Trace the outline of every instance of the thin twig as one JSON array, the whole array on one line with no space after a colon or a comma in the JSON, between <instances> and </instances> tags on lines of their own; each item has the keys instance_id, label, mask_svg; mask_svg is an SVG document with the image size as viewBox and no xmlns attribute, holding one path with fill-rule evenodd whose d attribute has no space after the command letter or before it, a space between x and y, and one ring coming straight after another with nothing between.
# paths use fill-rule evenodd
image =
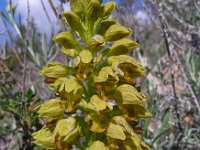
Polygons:
<instances>
[{"instance_id":1,"label":"thin twig","mask_svg":"<svg viewBox=\"0 0 200 150\"><path fill-rule=\"evenodd\" d=\"M14 74L7 66L4 62L4 61L0 59L0 65L4 66L3 67L10 75L16 82L17 86L21 89L22 89L22 85L17 82L18 81Z\"/></svg>"},{"instance_id":2,"label":"thin twig","mask_svg":"<svg viewBox=\"0 0 200 150\"><path fill-rule=\"evenodd\" d=\"M148 15L151 21L155 26L156 27L161 31L162 31L162 30L158 24L157 25L156 18L153 17L153 15L151 15L151 13L147 8L145 4L145 2L144 4L141 0L141 4L144 10Z\"/></svg>"},{"instance_id":3,"label":"thin twig","mask_svg":"<svg viewBox=\"0 0 200 150\"><path fill-rule=\"evenodd\" d=\"M174 53L176 57L178 64L181 70L182 75L184 78L188 88L194 101L194 103L195 103L198 110L199 113L200 111L200 105L198 101L198 99L190 83L190 81L186 73L184 68L181 64L181 62L178 54L175 50ZM174 44L177 44L174 46L176 46L181 49L183 50L182 47L178 46L180 45L176 45L178 44L174 42Z\"/></svg>"},{"instance_id":4,"label":"thin twig","mask_svg":"<svg viewBox=\"0 0 200 150\"><path fill-rule=\"evenodd\" d=\"M23 87L22 92L22 97L23 109L23 114L25 119L26 117L26 100L25 96L26 90L26 69L27 57L28 45L29 47L28 40L29 26L30 22L29 24L30 11L29 0L27 0L27 12L28 10L27 19L27 31L26 40L25 42L27 43L24 43L25 47L24 51L23 64L24 64L23 67L23 72L22 87Z\"/></svg>"},{"instance_id":5,"label":"thin twig","mask_svg":"<svg viewBox=\"0 0 200 150\"><path fill-rule=\"evenodd\" d=\"M14 46L13 47L14 41L14 39L13 41L12 35L3 17L1 16L3 15L0 15L4 26L7 30L6 31L8 32L8 36L11 42L12 46L13 48ZM23 65L23 64L18 53L17 54L16 50L13 50L13 52L15 55L20 64Z\"/></svg>"},{"instance_id":6,"label":"thin twig","mask_svg":"<svg viewBox=\"0 0 200 150\"><path fill-rule=\"evenodd\" d=\"M196 0L193 0L193 2L197 11L200 12L200 7L197 3Z\"/></svg>"},{"instance_id":7,"label":"thin twig","mask_svg":"<svg viewBox=\"0 0 200 150\"><path fill-rule=\"evenodd\" d=\"M158 6L158 0L154 0L156 1L154 2L153 3L157 12L159 16L159 19L161 26L163 34L163 36L165 43L168 56L168 57L170 61L170 62L174 62L173 61L170 48L170 44L168 40L168 36L169 34L167 30L167 26L164 21L162 13ZM177 128L180 132L180 133L184 132L181 130L183 130L182 126L179 120L180 120L180 115L178 111L178 103L179 103L178 99L179 99L176 92L175 82L175 78L173 73L172 71L170 72L171 76L172 87L175 103L176 101L176 106L175 104L174 108L176 112L177 122ZM177 149L181 147L179 145L182 137L182 133L181 136L176 138L175 144L176 142L176 147Z\"/></svg>"},{"instance_id":8,"label":"thin twig","mask_svg":"<svg viewBox=\"0 0 200 150\"><path fill-rule=\"evenodd\" d=\"M58 12L55 6L52 1L53 0L48 0L49 3L54 13L54 14L58 20L59 25L60 24L62 31L65 31L65 27L61 20L60 14Z\"/></svg>"},{"instance_id":9,"label":"thin twig","mask_svg":"<svg viewBox=\"0 0 200 150\"><path fill-rule=\"evenodd\" d=\"M195 27L193 25L189 24L183 20L180 16L177 15L179 14L176 14L170 10L170 9L164 1L163 2L162 1L163 5L172 16L173 17L180 23L189 29L195 29Z\"/></svg>"},{"instance_id":10,"label":"thin twig","mask_svg":"<svg viewBox=\"0 0 200 150\"><path fill-rule=\"evenodd\" d=\"M57 19L58 18L59 18L58 12L57 11L52 1L53 0L48 0L51 7Z\"/></svg>"},{"instance_id":11,"label":"thin twig","mask_svg":"<svg viewBox=\"0 0 200 150\"><path fill-rule=\"evenodd\" d=\"M25 45L24 51L24 55L23 62L24 60L23 73L23 82L22 80L23 86L22 95L23 111L23 116L25 119L25 121L23 123L23 138L22 136L23 141L22 146L23 150L30 149L32 149L31 138L30 134L29 125L27 121L26 122L27 114L27 103L25 95L26 95L26 83L27 67L26 69L27 61L27 55L29 44L29 31L30 21L29 23L30 15L30 9L29 0L27 0L27 12L28 10L27 19L27 29L26 29L27 31L26 38L24 42L24 47Z\"/></svg>"},{"instance_id":12,"label":"thin twig","mask_svg":"<svg viewBox=\"0 0 200 150\"><path fill-rule=\"evenodd\" d=\"M51 21L46 9L45 4L44 6L43 0L40 0L44 11L46 15L49 22L50 24L51 22Z\"/></svg>"},{"instance_id":13,"label":"thin twig","mask_svg":"<svg viewBox=\"0 0 200 150\"><path fill-rule=\"evenodd\" d=\"M22 91L22 95L23 109L24 118L26 118L26 100L25 96L26 90L26 70L27 56L27 50L28 49L26 49L24 53L24 59L23 57L24 61L23 71L23 75L22 88L23 86ZM28 39L26 42L26 48L29 48L28 47Z\"/></svg>"},{"instance_id":14,"label":"thin twig","mask_svg":"<svg viewBox=\"0 0 200 150\"><path fill-rule=\"evenodd\" d=\"M2 87L3 90L4 88L4 93L6 93L6 95L10 98L8 100L9 102L12 97L13 99L11 91L7 88L5 81L0 80L0 84Z\"/></svg>"},{"instance_id":15,"label":"thin twig","mask_svg":"<svg viewBox=\"0 0 200 150\"><path fill-rule=\"evenodd\" d=\"M8 27L3 17L1 16L3 15L0 15L4 26L7 30L6 31L8 32L8 36L10 39L11 43L13 43L14 39L13 41L12 35L9 29L8 28Z\"/></svg>"},{"instance_id":16,"label":"thin twig","mask_svg":"<svg viewBox=\"0 0 200 150\"><path fill-rule=\"evenodd\" d=\"M167 53L170 61L173 62L172 55L171 57L171 52L168 39L168 33L167 28L163 20L163 16L162 16L160 11L158 7L158 4L156 3L154 4L159 16L159 20L161 24L161 28L163 33L163 36L166 47ZM176 94L175 81L174 76L172 72L171 73L172 86L173 90L174 98L177 99L178 99L177 92Z\"/></svg>"}]
</instances>

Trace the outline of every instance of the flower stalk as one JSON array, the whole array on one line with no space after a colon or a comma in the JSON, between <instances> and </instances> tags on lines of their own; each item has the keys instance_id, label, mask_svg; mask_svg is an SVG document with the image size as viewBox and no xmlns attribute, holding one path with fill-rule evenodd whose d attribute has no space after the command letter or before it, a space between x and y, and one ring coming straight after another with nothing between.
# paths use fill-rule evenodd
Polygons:
<instances>
[{"instance_id":1,"label":"flower stalk","mask_svg":"<svg viewBox=\"0 0 200 150\"><path fill-rule=\"evenodd\" d=\"M61 46L61 52L73 61L72 65L53 62L49 63L39 74L45 78L45 83L47 83L49 88L56 93L57 97L46 101L34 109L39 113L39 117L47 122L42 129L33 133L34 143L39 146L45 149L60 150L67 150L75 146L80 149L91 150L114 150L118 149L131 150L149 150L149 147L140 139L138 134L142 134L142 129L138 125L138 120L151 117L150 113L145 110L144 103L146 98L138 89L136 83L136 78L143 76L145 72L145 68L138 62L131 57L127 55L128 52L139 47L138 43L128 38L132 31L124 26L117 24L115 20L110 18L116 4L112 1L102 5L102 0L70 0L70 3L72 11L63 13L63 20L79 38L83 39L84 43L79 43L71 32L61 32L52 39ZM112 44L111 48L106 46L108 42Z\"/></svg>"}]
</instances>

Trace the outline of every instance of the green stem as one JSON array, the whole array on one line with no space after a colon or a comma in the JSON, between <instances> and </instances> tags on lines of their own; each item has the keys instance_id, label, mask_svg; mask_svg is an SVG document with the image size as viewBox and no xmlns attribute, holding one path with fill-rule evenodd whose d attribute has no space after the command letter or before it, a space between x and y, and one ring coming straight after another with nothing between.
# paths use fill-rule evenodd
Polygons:
<instances>
[{"instance_id":1,"label":"green stem","mask_svg":"<svg viewBox=\"0 0 200 150\"><path fill-rule=\"evenodd\" d=\"M85 150L85 147L77 141L74 142L76 143L74 143L76 147L80 149L81 150Z\"/></svg>"}]
</instances>

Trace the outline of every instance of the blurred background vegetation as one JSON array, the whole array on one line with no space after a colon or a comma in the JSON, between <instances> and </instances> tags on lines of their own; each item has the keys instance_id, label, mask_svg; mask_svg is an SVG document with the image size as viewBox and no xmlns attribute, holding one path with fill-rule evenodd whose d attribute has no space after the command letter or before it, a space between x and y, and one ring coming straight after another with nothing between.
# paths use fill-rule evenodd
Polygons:
<instances>
[{"instance_id":1,"label":"blurred background vegetation","mask_svg":"<svg viewBox=\"0 0 200 150\"><path fill-rule=\"evenodd\" d=\"M141 122L143 129L142 139L154 150L187 150L200 149L200 49L200 0L119 0L115 13L112 17L117 19L119 23L132 29L134 33L131 38L137 41L141 45L139 49L134 51L130 54L145 66L147 70L146 74L142 79L138 80L142 90L147 96L146 108L154 115L151 119ZM56 33L65 29L59 17L63 10L67 10L69 5L67 0L38 0L47 21L42 28L46 31L47 26L51 28L45 32L39 28L37 20L31 16L32 6L31 0L24 0L26 8L24 11L27 11L25 21L23 21L21 14L18 10L18 3L14 1L1 0L0 20L0 38L1 42L0 49L0 150L25 149L27 150L36 149L32 143L31 133L41 127L41 122L33 111L34 106L41 102L54 96L48 89L43 82L42 78L38 74L39 70L44 67L47 62L52 61L67 62L59 51L59 46L52 42L51 37Z\"/></svg>"}]
</instances>

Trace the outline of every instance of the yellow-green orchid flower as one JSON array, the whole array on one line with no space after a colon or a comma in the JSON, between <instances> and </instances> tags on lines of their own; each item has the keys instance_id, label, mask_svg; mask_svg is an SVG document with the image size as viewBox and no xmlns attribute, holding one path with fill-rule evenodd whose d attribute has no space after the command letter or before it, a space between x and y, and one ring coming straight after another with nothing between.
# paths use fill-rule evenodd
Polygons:
<instances>
[{"instance_id":1,"label":"yellow-green orchid flower","mask_svg":"<svg viewBox=\"0 0 200 150\"><path fill-rule=\"evenodd\" d=\"M46 127L44 127L38 131L33 133L32 135L34 140L34 144L35 144L45 149L52 150L54 150L55 149L54 140L53 132L48 128Z\"/></svg>"},{"instance_id":2,"label":"yellow-green orchid flower","mask_svg":"<svg viewBox=\"0 0 200 150\"><path fill-rule=\"evenodd\" d=\"M51 99L47 101L46 101L42 104L35 108L38 114L39 114L39 118L49 119L48 120L50 121L59 119L63 117L65 110L65 108L66 102L62 101L58 99Z\"/></svg>"},{"instance_id":3,"label":"yellow-green orchid flower","mask_svg":"<svg viewBox=\"0 0 200 150\"><path fill-rule=\"evenodd\" d=\"M40 75L45 77L48 78L53 78L58 79L56 78L66 77L68 72L68 69L66 65L60 63L54 62L50 62L52 63L48 63L46 67L45 67L40 71Z\"/></svg>"}]
</instances>

